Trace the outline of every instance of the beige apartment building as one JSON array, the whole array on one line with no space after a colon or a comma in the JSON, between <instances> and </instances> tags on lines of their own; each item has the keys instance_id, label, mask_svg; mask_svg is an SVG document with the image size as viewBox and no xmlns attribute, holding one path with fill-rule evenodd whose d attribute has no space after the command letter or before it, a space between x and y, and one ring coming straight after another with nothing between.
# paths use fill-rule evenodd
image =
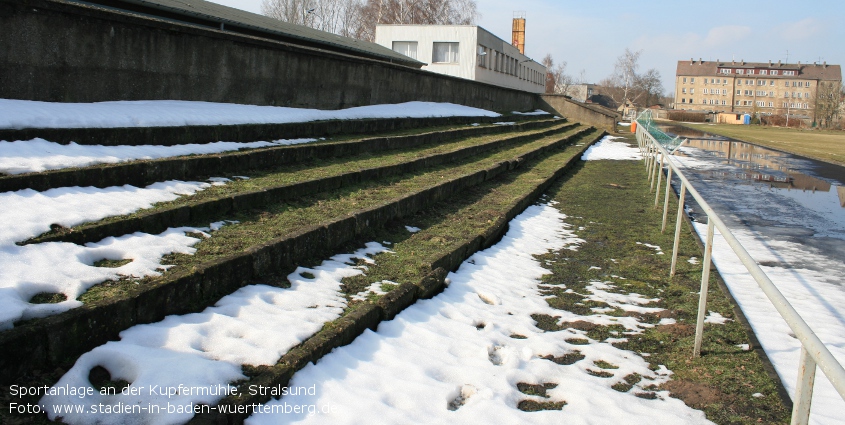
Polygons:
<instances>
[{"instance_id":1,"label":"beige apartment building","mask_svg":"<svg viewBox=\"0 0 845 425\"><path fill-rule=\"evenodd\" d=\"M674 109L695 111L763 114L792 115L805 116L814 121L815 101L819 85L842 81L841 66L824 63L802 64L787 64L779 62L757 63L741 61L732 61L728 62L692 60L686 61L679 61L677 65L674 102Z\"/></svg>"}]
</instances>

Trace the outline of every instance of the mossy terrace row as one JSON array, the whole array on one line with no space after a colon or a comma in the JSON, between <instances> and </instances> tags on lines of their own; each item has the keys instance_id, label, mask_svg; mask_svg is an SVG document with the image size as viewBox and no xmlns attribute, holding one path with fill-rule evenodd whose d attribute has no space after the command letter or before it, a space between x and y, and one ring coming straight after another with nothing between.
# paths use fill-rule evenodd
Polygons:
<instances>
[{"instance_id":1,"label":"mossy terrace row","mask_svg":"<svg viewBox=\"0 0 845 425\"><path fill-rule=\"evenodd\" d=\"M29 188L42 191L57 187L84 186L104 187L127 184L141 186L160 181L176 179L184 180L210 177L210 171L220 174L235 173L322 158L341 157L366 152L407 149L422 144L443 142L456 138L540 128L554 121L548 117L541 118L518 116L506 118L511 122L521 122L515 127L485 124L498 121L487 117L455 117L448 119L414 119L392 120L404 124L395 126L381 125L374 128L385 128L383 136L374 138L362 138L353 131L342 133L327 131L310 133L308 137L315 138L321 135L335 135L334 139L301 145L273 147L234 152L128 162L14 175L0 175L0 192L11 191ZM161 127L153 129L83 129L87 131L103 131L109 134L96 140L99 144L158 145L166 146L180 144L160 136L157 132L172 132L186 127ZM28 140L38 136L54 142L65 140L80 140L72 138L78 129L48 129L29 134L7 134L5 138L0 130L0 140ZM252 139L239 134L207 140L186 140L182 144L221 141L270 141L284 138L287 133L270 128L266 132L254 134ZM143 137L123 137L118 130L138 132L152 131ZM352 129L363 134L372 134L378 131L368 132L366 125ZM204 126L199 128L212 128L228 126ZM470 122L479 126L466 127Z\"/></svg>"},{"instance_id":2,"label":"mossy terrace row","mask_svg":"<svg viewBox=\"0 0 845 425\"><path fill-rule=\"evenodd\" d=\"M196 256L172 256L176 266L159 278L137 281L113 282L93 288L81 298L85 306L51 317L29 321L0 334L0 346L5 354L0 361L3 382L19 381L34 371L69 366L80 354L117 337L119 332L136 324L155 322L170 314L182 314L199 311L242 286L288 274L298 265L324 258L338 248L397 218L410 216L436 203L460 198L459 194L509 174L522 174L524 163L547 157L585 136L594 142L598 131L550 120L528 122L541 130L532 132L514 127L497 139L467 143L485 145L484 149L473 148L441 164L421 164L409 172L396 171L394 175L380 176L337 188L327 187L324 191L295 199L277 200L269 196L254 205L228 210L214 219L241 219L241 224L229 226L197 244L198 251ZM444 270L451 270L480 245L465 249L459 254L451 253L428 271L447 266ZM185 197L179 211L206 201L200 197ZM273 183L273 173L285 173L276 167L265 171L266 182ZM189 215L171 223L194 222ZM332 166L341 171L343 161L338 159ZM104 232L103 236L120 236L121 232ZM244 193L256 187L243 184ZM225 194L227 200L237 199L237 195Z\"/></svg>"}]
</instances>

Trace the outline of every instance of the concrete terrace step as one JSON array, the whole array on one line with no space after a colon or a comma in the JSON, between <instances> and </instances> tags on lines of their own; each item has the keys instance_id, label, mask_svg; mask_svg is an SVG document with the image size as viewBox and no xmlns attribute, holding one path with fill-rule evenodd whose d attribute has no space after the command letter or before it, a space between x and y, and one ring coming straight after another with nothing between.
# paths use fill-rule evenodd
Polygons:
<instances>
[{"instance_id":1,"label":"concrete terrace step","mask_svg":"<svg viewBox=\"0 0 845 425\"><path fill-rule=\"evenodd\" d=\"M201 125L148 127L88 128L46 128L0 129L0 140L12 141L42 138L56 143L67 144L72 142L84 145L102 145L106 146L129 145L157 145L168 146L195 143L209 143L221 140L239 142L263 140L288 139L306 137L327 137L342 134L346 135L382 133L429 127L460 125L475 123L490 123L504 121L512 122L531 121L549 117L541 115L510 115L497 117L463 117L459 116L428 118L394 118L316 121L293 123L271 124Z\"/></svg>"},{"instance_id":2,"label":"concrete terrace step","mask_svg":"<svg viewBox=\"0 0 845 425\"><path fill-rule=\"evenodd\" d=\"M130 288L119 296L86 304L79 308L54 316L32 321L0 334L0 348L6 353L0 361L0 382L10 382L32 370L65 365L82 353L117 336L118 332L135 324L159 321L166 315L198 311L255 279L288 272L305 259L323 256L335 248L390 220L411 214L435 202L445 200L468 188L515 169L519 164L567 144L576 138L574 134L566 138L532 143L506 151L499 155L514 153L512 159L490 165L477 161L463 167L459 175L432 185L425 184L398 197L376 202L373 206L308 226L295 228L287 234L219 256L214 256L189 268L184 267L157 280Z\"/></svg>"},{"instance_id":3,"label":"concrete terrace step","mask_svg":"<svg viewBox=\"0 0 845 425\"><path fill-rule=\"evenodd\" d=\"M25 243L35 243L60 241L81 244L98 241L110 236L118 236L135 232L158 233L170 227L176 227L190 223L201 223L240 211L263 207L268 204L384 178L418 171L467 158L493 150L537 139L573 129L578 124L561 124L544 130L528 133L524 132L514 136L500 138L489 142L460 147L450 151L425 155L418 158L379 167L359 168L351 159L344 168L351 171L338 171L319 173L321 177L265 187L261 189L235 193L195 202L186 197L188 204L139 213L126 217L85 224L60 233L54 233L35 238Z\"/></svg>"},{"instance_id":4,"label":"concrete terrace step","mask_svg":"<svg viewBox=\"0 0 845 425\"><path fill-rule=\"evenodd\" d=\"M409 135L385 136L337 142L318 142L299 145L253 149L216 154L134 161L115 164L104 164L81 168L73 168L15 175L0 175L0 192L14 191L28 188L41 191L59 187L81 186L103 187L128 184L141 187L155 182L169 180L187 180L209 176L210 172L221 174L241 173L247 170L263 169L320 158L344 157L365 152L378 152L392 150L407 149L427 144L442 143L461 138L545 128L566 121L550 119L534 119L511 125L473 127L442 130ZM276 138L268 133L244 141L271 140Z\"/></svg>"},{"instance_id":5,"label":"concrete terrace step","mask_svg":"<svg viewBox=\"0 0 845 425\"><path fill-rule=\"evenodd\" d=\"M530 205L557 179L563 175L578 161L585 150L605 134L594 130L583 136L584 145L572 146L563 151L556 151L531 162L517 175L502 176L472 189L475 193L469 202L499 218L485 223L481 217L473 222L473 230L433 255L422 260L426 265L424 275L414 282L405 282L374 301L366 301L349 309L349 312L289 351L273 366L250 367L245 373L251 378L238 384L238 396L230 396L220 401L217 406L228 405L228 409L213 409L214 413L196 415L190 424L208 424L219 423L240 424L252 413L248 406L265 403L271 400L270 394L251 393L248 389L252 386L267 388L287 385L295 373L310 363L315 363L335 348L348 344L367 329L375 330L381 321L391 320L400 312L418 300L430 298L443 290L447 273L456 269L464 261L476 252L494 245L507 230L509 221ZM431 244L442 229L429 227L403 242L406 250L423 251L420 245ZM440 202L431 209L448 213L438 221L451 224L467 221L465 210ZM502 200L502 193L519 194ZM392 250L400 245L394 244ZM397 277L395 281L403 281Z\"/></svg>"}]
</instances>

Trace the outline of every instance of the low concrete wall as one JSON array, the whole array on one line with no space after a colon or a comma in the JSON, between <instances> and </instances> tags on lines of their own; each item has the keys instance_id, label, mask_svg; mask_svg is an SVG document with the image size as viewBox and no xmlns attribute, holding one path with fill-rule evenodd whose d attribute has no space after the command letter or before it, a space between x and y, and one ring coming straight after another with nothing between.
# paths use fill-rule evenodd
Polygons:
<instances>
[{"instance_id":1,"label":"low concrete wall","mask_svg":"<svg viewBox=\"0 0 845 425\"><path fill-rule=\"evenodd\" d=\"M534 94L432 73L390 63L367 59L240 34L56 0L0 0L0 98L22 99L58 102L89 102L115 100L172 99L330 109L416 100L456 103L497 111L532 110L541 106L538 97Z\"/></svg>"},{"instance_id":2,"label":"low concrete wall","mask_svg":"<svg viewBox=\"0 0 845 425\"><path fill-rule=\"evenodd\" d=\"M616 125L619 119L619 115L602 107L598 106L581 103L570 99L564 95L550 94L543 94L541 97L543 105L541 108L550 112L554 112L570 120L588 124L604 129L610 132L617 132Z\"/></svg>"}]
</instances>

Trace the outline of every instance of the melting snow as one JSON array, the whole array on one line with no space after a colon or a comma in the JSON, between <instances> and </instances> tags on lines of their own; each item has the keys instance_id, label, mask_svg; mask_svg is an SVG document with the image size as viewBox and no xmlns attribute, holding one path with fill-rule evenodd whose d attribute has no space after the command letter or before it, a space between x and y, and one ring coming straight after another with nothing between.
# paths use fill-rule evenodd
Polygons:
<instances>
[{"instance_id":1,"label":"melting snow","mask_svg":"<svg viewBox=\"0 0 845 425\"><path fill-rule=\"evenodd\" d=\"M307 143L318 140L309 138L286 140L246 142L218 142L203 144L187 144L168 146L152 145L126 146L81 145L74 143L64 145L37 138L26 141L0 141L0 173L17 174L76 167L84 167L97 164L108 164L139 160L149 160L196 154L209 154L246 149Z\"/></svg>"},{"instance_id":2,"label":"melting snow","mask_svg":"<svg viewBox=\"0 0 845 425\"><path fill-rule=\"evenodd\" d=\"M560 321L583 317L549 307L538 288L540 276L548 273L532 255L576 246L580 242L561 221L565 216L550 206L532 206L510 223L509 231L497 245L474 255L449 277L452 282L444 292L432 299L419 301L399 314L394 320L380 324L377 332L367 331L349 345L338 349L294 375L290 386L316 387L315 395L286 396L259 407L264 413L256 413L246 421L251 425L300 422L342 424L361 423L362 418L377 418L380 423L579 423L609 422L632 423L709 423L702 414L659 391L655 400L644 400L631 394L643 391L642 386L665 382L671 373L663 367L653 372L641 357L605 342L587 340L587 345L572 345L566 339L586 339L583 332L573 329L547 333L537 328L529 313L563 316ZM567 402L562 411L523 412L517 409L517 402L524 400ZM515 386L519 383L560 385L547 390L548 399L521 394ZM616 391L610 387L632 372L647 377L627 394ZM566 367L542 357L559 357L577 350L586 358ZM619 367L606 371L612 378L593 377L588 371L597 369L599 360ZM280 413L292 405L312 406L317 414ZM651 301L629 294L625 301L637 303Z\"/></svg>"},{"instance_id":3,"label":"melting snow","mask_svg":"<svg viewBox=\"0 0 845 425\"><path fill-rule=\"evenodd\" d=\"M241 374L241 365L272 365L287 351L321 329L323 324L339 317L347 304L341 290L341 278L363 274L362 267L353 265L356 258L373 264L369 256L386 250L379 244L371 241L368 245L352 254L337 255L314 268L299 267L288 276L292 288L285 289L263 285L253 285L242 288L200 313L169 316L160 322L134 326L120 333L121 340L109 342L81 356L76 363L54 386L87 387L89 370L100 365L109 371L113 380L122 379L141 389L138 394L94 395L82 399L72 396L44 396L40 403L46 405L83 405L88 412L68 414L50 411L49 418L63 416L66 424L122 424L126 423L167 424L187 422L193 415L192 411L184 413L166 413L168 403L175 406L203 403L213 405L227 394L205 394L184 390L172 395L149 394L152 387L177 389L179 385L202 390L223 386L246 377ZM119 405L163 406L161 413L149 410L123 414L96 414L92 409L99 405ZM308 272L313 278L304 277Z\"/></svg>"},{"instance_id":4,"label":"melting snow","mask_svg":"<svg viewBox=\"0 0 845 425\"><path fill-rule=\"evenodd\" d=\"M642 159L639 149L631 146L626 143L613 141L616 139L621 139L621 137L611 136L608 135L603 137L599 142L589 147L584 153L580 159L584 160L637 160Z\"/></svg>"},{"instance_id":5,"label":"melting snow","mask_svg":"<svg viewBox=\"0 0 845 425\"><path fill-rule=\"evenodd\" d=\"M136 127L201 125L221 125L306 122L324 120L340 120L386 118L418 118L460 116L478 116L497 117L501 115L490 111L451 103L413 102L364 106L338 110L327 110L172 100L120 101L89 103L54 103L22 100L0 99L0 128L61 128Z\"/></svg>"}]
</instances>

